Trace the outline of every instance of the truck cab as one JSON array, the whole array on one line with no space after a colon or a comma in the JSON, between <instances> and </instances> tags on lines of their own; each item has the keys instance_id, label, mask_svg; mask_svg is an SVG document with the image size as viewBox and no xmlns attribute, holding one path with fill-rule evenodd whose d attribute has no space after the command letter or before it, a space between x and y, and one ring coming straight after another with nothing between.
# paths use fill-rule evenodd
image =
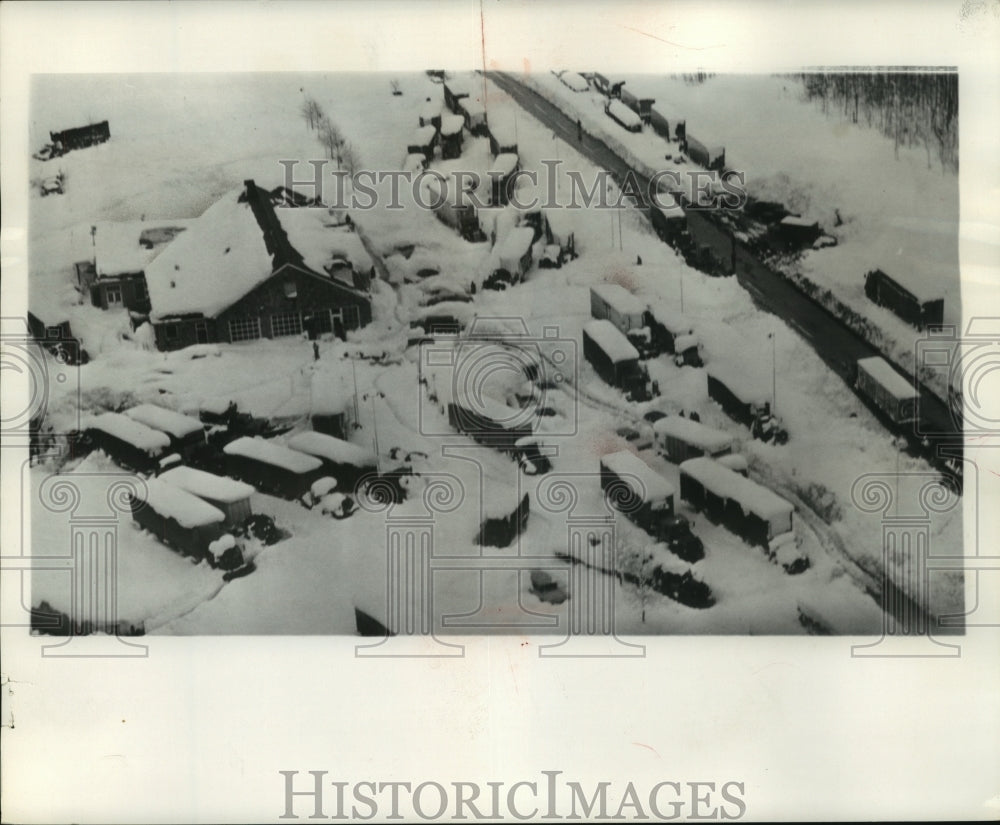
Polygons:
<instances>
[{"instance_id":1,"label":"truck cab","mask_svg":"<svg viewBox=\"0 0 1000 825\"><path fill-rule=\"evenodd\" d=\"M685 561L694 562L704 558L704 546L702 541L692 533L690 523L683 515L663 513L657 522L657 536L660 540L665 542L673 553Z\"/></svg>"}]
</instances>

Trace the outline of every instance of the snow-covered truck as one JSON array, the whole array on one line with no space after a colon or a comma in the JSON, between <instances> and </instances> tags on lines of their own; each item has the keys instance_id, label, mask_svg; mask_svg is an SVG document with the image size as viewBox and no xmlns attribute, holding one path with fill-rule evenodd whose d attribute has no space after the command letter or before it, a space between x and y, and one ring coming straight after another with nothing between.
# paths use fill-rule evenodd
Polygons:
<instances>
[{"instance_id":1,"label":"snow-covered truck","mask_svg":"<svg viewBox=\"0 0 1000 825\"><path fill-rule=\"evenodd\" d=\"M197 496L160 478L148 480L130 499L133 521L180 554L207 561L213 566L233 569L243 564L242 553L232 540L220 542L225 534L225 517L223 512Z\"/></svg>"},{"instance_id":2,"label":"snow-covered truck","mask_svg":"<svg viewBox=\"0 0 1000 825\"><path fill-rule=\"evenodd\" d=\"M443 160L458 158L461 154L463 143L463 132L464 122L462 117L458 115L450 115L441 118L439 129L439 139L441 147L441 156Z\"/></svg>"},{"instance_id":3,"label":"snow-covered truck","mask_svg":"<svg viewBox=\"0 0 1000 825\"><path fill-rule=\"evenodd\" d=\"M671 462L679 464L690 459L705 456L718 457L730 454L733 448L733 436L726 432L680 416L670 416L657 420L653 425L654 441L657 451Z\"/></svg>"},{"instance_id":4,"label":"snow-covered truck","mask_svg":"<svg viewBox=\"0 0 1000 825\"><path fill-rule=\"evenodd\" d=\"M723 146L706 144L688 134L686 138L686 153L692 161L710 170L722 171L725 166L725 150Z\"/></svg>"},{"instance_id":5,"label":"snow-covered truck","mask_svg":"<svg viewBox=\"0 0 1000 825\"><path fill-rule=\"evenodd\" d=\"M510 200L512 181L519 168L519 159L516 153L505 152L498 155L488 171L488 176L490 181L491 201L492 206L506 205Z\"/></svg>"},{"instance_id":6,"label":"snow-covered truck","mask_svg":"<svg viewBox=\"0 0 1000 825\"><path fill-rule=\"evenodd\" d=\"M189 459L206 441L205 427L199 419L152 404L142 404L125 411L125 415L141 424L166 434L170 440L170 449Z\"/></svg>"},{"instance_id":7,"label":"snow-covered truck","mask_svg":"<svg viewBox=\"0 0 1000 825\"><path fill-rule=\"evenodd\" d=\"M226 445L223 449L228 474L253 486L264 492L291 499L301 498L322 474L323 465L319 459L259 437L242 437Z\"/></svg>"},{"instance_id":8,"label":"snow-covered truck","mask_svg":"<svg viewBox=\"0 0 1000 825\"><path fill-rule=\"evenodd\" d=\"M252 515L252 507L251 498L257 491L248 484L187 466L178 466L160 474L159 479L198 497L222 512L225 517L224 526L228 529L236 528Z\"/></svg>"},{"instance_id":9,"label":"snow-covered truck","mask_svg":"<svg viewBox=\"0 0 1000 825\"><path fill-rule=\"evenodd\" d=\"M655 98L649 96L642 90L637 90L626 85L621 89L621 101L636 113L644 123L650 123L651 108L655 102Z\"/></svg>"},{"instance_id":10,"label":"snow-covered truck","mask_svg":"<svg viewBox=\"0 0 1000 825\"><path fill-rule=\"evenodd\" d=\"M595 319L586 323L583 328L583 349L585 357L600 377L609 384L621 390L631 399L637 401L648 400L651 396L648 373L640 363L639 352L611 322L605 319Z\"/></svg>"},{"instance_id":11,"label":"snow-covered truck","mask_svg":"<svg viewBox=\"0 0 1000 825\"><path fill-rule=\"evenodd\" d=\"M511 283L517 283L522 281L532 265L533 261L532 247L534 242L535 232L533 228L528 226L520 226L510 230L499 245L499 269L509 273Z\"/></svg>"},{"instance_id":12,"label":"snow-covered truck","mask_svg":"<svg viewBox=\"0 0 1000 825\"><path fill-rule=\"evenodd\" d=\"M757 385L756 381L738 367L713 361L707 371L707 384L709 397L720 405L725 413L738 422L748 427L753 437L765 441L773 441L779 444L787 442L788 434L778 417L772 414L771 403L765 390Z\"/></svg>"},{"instance_id":13,"label":"snow-covered truck","mask_svg":"<svg viewBox=\"0 0 1000 825\"><path fill-rule=\"evenodd\" d=\"M157 468L161 459L166 455L170 447L170 439L164 432L151 428L120 413L108 412L87 418L83 423L85 441L97 448L102 450L113 460L121 466L141 472L151 472Z\"/></svg>"},{"instance_id":14,"label":"snow-covered truck","mask_svg":"<svg viewBox=\"0 0 1000 825\"><path fill-rule=\"evenodd\" d=\"M645 314L645 324L650 330L651 347L655 354L664 353L676 355L682 365L701 366L700 348L692 325L683 314L667 306L662 301L648 305ZM678 344L688 344L688 349L680 349Z\"/></svg>"},{"instance_id":15,"label":"snow-covered truck","mask_svg":"<svg viewBox=\"0 0 1000 825\"><path fill-rule=\"evenodd\" d=\"M864 288L866 296L877 305L886 307L903 320L921 330L928 328L939 328L943 323L943 296L918 294L913 288L907 288L879 268L865 274L865 283Z\"/></svg>"},{"instance_id":16,"label":"snow-covered truck","mask_svg":"<svg viewBox=\"0 0 1000 825\"><path fill-rule=\"evenodd\" d=\"M675 491L672 485L628 449L602 456L600 460L601 487L610 505L622 513L656 540L665 542L674 554L687 561L694 562L704 557L704 548L700 539L693 535L687 519L675 513L674 501Z\"/></svg>"},{"instance_id":17,"label":"snow-covered truck","mask_svg":"<svg viewBox=\"0 0 1000 825\"><path fill-rule=\"evenodd\" d=\"M650 106L649 119L650 124L656 133L668 141L671 139L671 122L674 126L674 139L679 140L684 139L686 124L685 119L676 114L666 103L656 102Z\"/></svg>"},{"instance_id":18,"label":"snow-covered truck","mask_svg":"<svg viewBox=\"0 0 1000 825\"><path fill-rule=\"evenodd\" d=\"M605 113L613 120L628 131L633 132L640 132L642 127L642 121L639 115L627 106L620 99L611 99L605 106Z\"/></svg>"},{"instance_id":19,"label":"snow-covered truck","mask_svg":"<svg viewBox=\"0 0 1000 825\"><path fill-rule=\"evenodd\" d=\"M474 135L481 136L485 134L487 130L487 117L485 108L479 100L471 97L462 98L459 102L459 113L463 118L465 127Z\"/></svg>"},{"instance_id":20,"label":"snow-covered truck","mask_svg":"<svg viewBox=\"0 0 1000 825\"><path fill-rule=\"evenodd\" d=\"M437 131L432 125L426 125L417 129L412 135L407 146L407 154L422 154L428 162L434 159L434 147L437 142Z\"/></svg>"},{"instance_id":21,"label":"snow-covered truck","mask_svg":"<svg viewBox=\"0 0 1000 825\"><path fill-rule=\"evenodd\" d=\"M532 425L521 412L485 395L476 400L457 392L447 405L449 423L457 431L484 445L516 455L520 453L519 441L523 446L522 440L532 435Z\"/></svg>"},{"instance_id":22,"label":"snow-covered truck","mask_svg":"<svg viewBox=\"0 0 1000 825\"><path fill-rule=\"evenodd\" d=\"M891 365L882 358L877 356L858 360L855 386L858 391L869 400L896 426L910 425L916 421L919 395L911 382L894 370Z\"/></svg>"},{"instance_id":23,"label":"snow-covered truck","mask_svg":"<svg viewBox=\"0 0 1000 825\"><path fill-rule=\"evenodd\" d=\"M650 204L649 216L653 227L660 239L668 243L672 243L679 239L687 230L687 217L681 206L671 192L659 191Z\"/></svg>"},{"instance_id":24,"label":"snow-covered truck","mask_svg":"<svg viewBox=\"0 0 1000 825\"><path fill-rule=\"evenodd\" d=\"M645 309L641 301L619 284L603 283L590 287L591 314L594 319L607 319L622 333L626 335L645 326Z\"/></svg>"},{"instance_id":25,"label":"snow-covered truck","mask_svg":"<svg viewBox=\"0 0 1000 825\"><path fill-rule=\"evenodd\" d=\"M288 439L287 446L293 450L318 458L324 464L324 471L337 480L338 490L342 492L352 492L367 478L377 472L376 456L369 450L333 436L313 431L306 431L297 434Z\"/></svg>"},{"instance_id":26,"label":"snow-covered truck","mask_svg":"<svg viewBox=\"0 0 1000 825\"><path fill-rule=\"evenodd\" d=\"M795 539L793 518L794 506L774 492L728 468L708 456L689 460L680 465L680 497L704 513L714 522L723 524L729 530L751 544L760 546L789 573L800 572L808 567L808 559L800 553Z\"/></svg>"},{"instance_id":27,"label":"snow-covered truck","mask_svg":"<svg viewBox=\"0 0 1000 825\"><path fill-rule=\"evenodd\" d=\"M811 246L821 234L821 230L817 221L811 220L795 215L786 215L777 225L775 229L778 238L787 245Z\"/></svg>"}]
</instances>

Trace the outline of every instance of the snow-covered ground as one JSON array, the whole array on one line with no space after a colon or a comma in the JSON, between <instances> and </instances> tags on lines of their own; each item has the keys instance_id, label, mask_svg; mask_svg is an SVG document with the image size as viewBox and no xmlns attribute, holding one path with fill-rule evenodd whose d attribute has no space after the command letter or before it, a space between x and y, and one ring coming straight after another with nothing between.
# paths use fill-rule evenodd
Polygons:
<instances>
[{"instance_id":1,"label":"snow-covered ground","mask_svg":"<svg viewBox=\"0 0 1000 825\"><path fill-rule=\"evenodd\" d=\"M835 111L828 115L804 99L801 85L792 78L763 75L717 75L695 84L673 76L621 75L628 88L640 89L686 121L687 132L705 143L725 146L727 168L745 172L747 190L756 199L776 201L818 223L839 241L837 246L805 253L799 273L869 322L864 331L869 339L911 372L914 368L914 342L922 335L887 309L878 307L864 295L864 273L879 267L917 293L944 298L944 323L962 326L958 248L959 226L958 178L920 148L898 147L875 130L850 123ZM587 131L601 138L627 160L650 171L678 168L664 158L677 153L677 143L668 144L647 125L636 135L625 130L603 113L607 98L593 89L576 93L547 72L518 77L582 123ZM931 388L945 398L947 387L930 375ZM838 211L843 225L836 225Z\"/></svg>"},{"instance_id":2,"label":"snow-covered ground","mask_svg":"<svg viewBox=\"0 0 1000 825\"><path fill-rule=\"evenodd\" d=\"M483 550L474 543L482 508L509 498L513 483L531 495L531 514L519 547L558 569L554 554L566 551L566 517L540 509L534 491L547 477L518 475L514 462L490 450L476 449L477 463L440 453L448 420L420 387L420 350L404 346L424 289L398 283L409 263L399 250L413 245L450 286L464 288L489 274L496 258L488 243L468 244L427 210L413 209L403 192L404 209L356 211L352 216L395 285L381 279L374 285L374 322L344 342L322 341L317 362L310 343L294 338L157 353L142 328L132 335L125 312L103 312L81 302L72 285L72 262L88 257L89 227L96 221L195 217L246 178L280 183L279 158L322 158L322 150L298 111L304 93L315 97L356 148L364 168L398 170L427 95L439 99L442 88L423 75L279 75L263 77L168 77L37 79L33 114L36 142L43 143L48 129L108 117L112 141L53 161L67 172L67 195L32 199L30 301L40 316L68 317L95 360L80 369L84 414L136 403L156 403L182 412L236 400L241 409L307 430L314 377L342 382L359 394L354 443L378 451L382 470L396 467L390 451L427 453L414 466L423 479L392 517L420 514L423 488L439 473L457 477L465 496L461 507L434 522L434 548L478 560ZM733 279L712 279L687 267L638 214L585 209L570 213L579 258L558 269L532 269L525 283L502 292L479 289L469 307L476 316L523 319L533 337L552 325L572 346L564 370L571 386L549 391L546 401L559 414L541 428L544 442L559 448L552 473L589 474L577 483L581 506L600 508L597 462L602 454L631 446L614 431L627 424L649 433L641 415L650 409L699 411L703 422L732 431L754 474L797 505L796 529L811 569L792 577L727 531L676 501L706 546L706 558L692 565L654 547L671 571L690 571L711 588L717 604L701 611L653 594L642 615L633 587L615 583L620 632L685 633L802 633L800 607L838 632L880 632L882 614L865 589L882 566L882 520L851 506L851 486L862 473L932 472L923 462L898 455L889 435L798 336L778 319L760 312ZM163 633L352 633L355 605L378 616L386 602L386 515L362 510L341 522L292 502L257 495L255 505L292 536L257 553L255 573L222 585L218 571L192 564L130 526L119 529L123 576L133 577L122 610ZM708 358L738 352L770 381L772 332L777 409L792 436L786 446L762 445L708 401L704 370L676 367L666 357L648 365L662 397L632 406L597 377L578 351L582 325L590 316L589 287L600 282L619 283L642 299L682 307L702 338L719 342ZM546 605L530 592L529 576L507 571L482 579L467 569L434 572L434 616L476 612L512 617L524 611L565 619L574 597L560 606ZM598 171L487 82L487 109L516 114L521 167L539 169L541 160L558 158L589 176ZM931 519L935 551L960 553L962 524L955 513ZM934 613L961 611L961 578L941 576L928 605ZM53 386L49 421L59 430L72 427L79 413L66 389ZM42 523L31 546L39 553L62 540L58 524ZM487 161L484 139L466 135L464 154L477 169ZM640 455L678 488L677 468L645 449ZM618 517L618 533L631 545L651 545L644 533ZM821 489L828 491L830 525L807 509ZM57 588L46 582L33 596L58 601ZM43 463L31 471L35 485L54 468ZM451 433L446 442L472 449L472 442ZM376 365L367 357L384 353L392 363ZM397 79L403 95L391 96L389 79Z\"/></svg>"}]
</instances>

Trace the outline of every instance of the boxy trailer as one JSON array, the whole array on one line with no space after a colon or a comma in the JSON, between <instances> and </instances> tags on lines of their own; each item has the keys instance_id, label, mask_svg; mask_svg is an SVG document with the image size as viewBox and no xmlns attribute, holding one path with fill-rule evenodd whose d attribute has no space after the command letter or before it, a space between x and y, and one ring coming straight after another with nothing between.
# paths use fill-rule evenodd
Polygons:
<instances>
[{"instance_id":1,"label":"boxy trailer","mask_svg":"<svg viewBox=\"0 0 1000 825\"><path fill-rule=\"evenodd\" d=\"M893 369L891 365L882 358L877 356L858 360L855 387L862 395L868 399L897 427L911 424L916 421L919 394L910 382Z\"/></svg>"},{"instance_id":2,"label":"boxy trailer","mask_svg":"<svg viewBox=\"0 0 1000 825\"><path fill-rule=\"evenodd\" d=\"M588 321L583 328L583 346L584 356L603 380L607 383L623 391L634 400L645 400L649 398L648 383L648 375L639 362L640 358L639 353L623 334L607 319Z\"/></svg>"},{"instance_id":3,"label":"boxy trailer","mask_svg":"<svg viewBox=\"0 0 1000 825\"><path fill-rule=\"evenodd\" d=\"M608 319L621 333L626 334L646 326L645 309L641 301L620 285L605 283L590 288L591 314L594 319Z\"/></svg>"},{"instance_id":4,"label":"boxy trailer","mask_svg":"<svg viewBox=\"0 0 1000 825\"><path fill-rule=\"evenodd\" d=\"M767 488L739 474L708 457L690 459L680 465L681 498L702 511L714 522L723 524L728 529L748 542L771 551L781 546L794 535L793 515L795 506Z\"/></svg>"},{"instance_id":5,"label":"boxy trailer","mask_svg":"<svg viewBox=\"0 0 1000 825\"><path fill-rule=\"evenodd\" d=\"M940 327L943 323L943 307L944 301L942 297L919 295L914 291L904 286L881 270L877 269L865 274L865 295L877 305L886 307L903 320L921 330Z\"/></svg>"},{"instance_id":6,"label":"boxy trailer","mask_svg":"<svg viewBox=\"0 0 1000 825\"><path fill-rule=\"evenodd\" d=\"M671 462L679 464L690 459L704 456L719 457L730 454L733 448L733 436L726 432L680 416L669 416L656 421L653 426L654 440L657 451Z\"/></svg>"},{"instance_id":7,"label":"boxy trailer","mask_svg":"<svg viewBox=\"0 0 1000 825\"><path fill-rule=\"evenodd\" d=\"M689 135L686 138L686 153L692 161L710 170L722 171L725 166L725 148L719 145L708 145Z\"/></svg>"},{"instance_id":8,"label":"boxy trailer","mask_svg":"<svg viewBox=\"0 0 1000 825\"><path fill-rule=\"evenodd\" d=\"M766 441L774 439L776 443L786 443L788 436L780 421L771 411L771 402L766 397L766 392L754 385L753 381L735 369L720 370L721 365L712 362L707 372L708 397L720 404L725 413L738 422L743 424L749 428L753 437Z\"/></svg>"},{"instance_id":9,"label":"boxy trailer","mask_svg":"<svg viewBox=\"0 0 1000 825\"><path fill-rule=\"evenodd\" d=\"M628 449L602 456L600 463L601 487L611 505L658 541L666 542L674 554L693 563L705 556L702 541L692 534L687 519L675 513L675 489L670 483Z\"/></svg>"}]
</instances>

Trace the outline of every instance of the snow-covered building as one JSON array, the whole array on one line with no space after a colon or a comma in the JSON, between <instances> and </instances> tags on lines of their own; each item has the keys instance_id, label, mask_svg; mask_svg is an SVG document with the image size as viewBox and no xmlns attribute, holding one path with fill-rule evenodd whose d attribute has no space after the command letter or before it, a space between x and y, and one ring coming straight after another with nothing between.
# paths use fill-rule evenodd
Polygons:
<instances>
[{"instance_id":1,"label":"snow-covered building","mask_svg":"<svg viewBox=\"0 0 1000 825\"><path fill-rule=\"evenodd\" d=\"M374 265L353 225L342 225L324 208L275 208L270 193L248 179L242 189L226 194L147 267L146 275L157 348L169 351L198 343L231 343L307 333L312 337L331 332L343 338L347 332L371 321L371 301L367 292Z\"/></svg>"},{"instance_id":2,"label":"snow-covered building","mask_svg":"<svg viewBox=\"0 0 1000 825\"><path fill-rule=\"evenodd\" d=\"M75 268L80 289L89 295L92 305L102 309L124 308L140 314L148 313L150 307L145 275L146 267L175 237L186 230L193 222L187 219L170 219L166 220L130 222L101 222L91 228L93 244L93 260L77 262Z\"/></svg>"}]
</instances>

